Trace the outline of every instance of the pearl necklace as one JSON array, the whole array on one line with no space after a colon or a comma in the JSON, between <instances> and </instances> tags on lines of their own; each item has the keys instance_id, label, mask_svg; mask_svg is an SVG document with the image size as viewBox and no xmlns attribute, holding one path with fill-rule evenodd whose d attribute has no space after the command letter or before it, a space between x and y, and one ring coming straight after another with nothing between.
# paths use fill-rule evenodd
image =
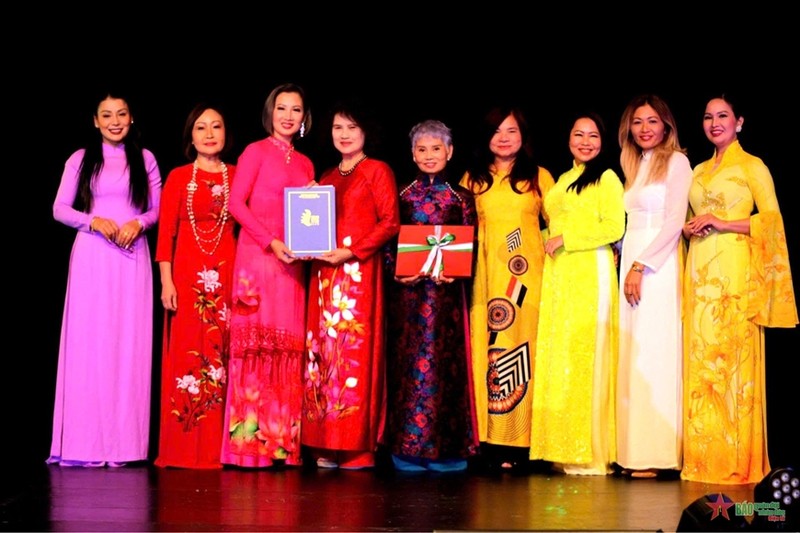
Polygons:
<instances>
[{"instance_id":1,"label":"pearl necklace","mask_svg":"<svg viewBox=\"0 0 800 533\"><path fill-rule=\"evenodd\" d=\"M342 165L343 161L338 164L338 170L341 176L347 176L351 174L356 168L359 164L367 158L367 156L365 153L360 159L358 159L352 167L346 171L342 169Z\"/></svg>"},{"instance_id":2,"label":"pearl necklace","mask_svg":"<svg viewBox=\"0 0 800 533\"><path fill-rule=\"evenodd\" d=\"M228 209L230 192L229 178L226 165L221 161L221 165L223 178L223 205L219 215L213 227L207 230L198 227L193 209L193 196L198 187L196 178L198 167L197 160L194 161L191 180L187 185L187 207L188 215L195 239L201 252L207 255L213 255L217 249L221 241L229 215ZM205 244L214 244L210 250L205 247ZM208 238L208 236L214 234L212 237Z\"/></svg>"}]
</instances>

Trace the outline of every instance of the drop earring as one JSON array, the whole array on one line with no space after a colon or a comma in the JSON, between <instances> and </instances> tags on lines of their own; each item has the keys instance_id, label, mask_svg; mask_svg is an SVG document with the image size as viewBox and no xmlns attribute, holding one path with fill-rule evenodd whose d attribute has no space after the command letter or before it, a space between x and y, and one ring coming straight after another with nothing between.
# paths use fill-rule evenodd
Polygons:
<instances>
[{"instance_id":1,"label":"drop earring","mask_svg":"<svg viewBox=\"0 0 800 533\"><path fill-rule=\"evenodd\" d=\"M742 131L742 127L741 125L737 125L735 129L736 132L739 133Z\"/></svg>"},{"instance_id":2,"label":"drop earring","mask_svg":"<svg viewBox=\"0 0 800 533\"><path fill-rule=\"evenodd\" d=\"M303 138L305 134L305 123L303 122L302 121L301 126L299 132L300 139L301 138Z\"/></svg>"}]
</instances>

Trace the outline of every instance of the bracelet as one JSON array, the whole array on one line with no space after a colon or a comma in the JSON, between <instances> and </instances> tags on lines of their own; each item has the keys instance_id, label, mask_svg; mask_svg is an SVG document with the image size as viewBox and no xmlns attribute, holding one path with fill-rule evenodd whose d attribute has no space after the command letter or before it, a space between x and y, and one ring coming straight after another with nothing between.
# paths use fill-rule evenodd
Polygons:
<instances>
[{"instance_id":1,"label":"bracelet","mask_svg":"<svg viewBox=\"0 0 800 533\"><path fill-rule=\"evenodd\" d=\"M140 227L140 231L143 232L144 232L145 228L145 226L143 222L138 217L134 219L138 222L138 223Z\"/></svg>"},{"instance_id":2,"label":"bracelet","mask_svg":"<svg viewBox=\"0 0 800 533\"><path fill-rule=\"evenodd\" d=\"M631 270L635 272L642 273L644 272L644 266L640 264L634 263L633 263L631 267Z\"/></svg>"}]
</instances>

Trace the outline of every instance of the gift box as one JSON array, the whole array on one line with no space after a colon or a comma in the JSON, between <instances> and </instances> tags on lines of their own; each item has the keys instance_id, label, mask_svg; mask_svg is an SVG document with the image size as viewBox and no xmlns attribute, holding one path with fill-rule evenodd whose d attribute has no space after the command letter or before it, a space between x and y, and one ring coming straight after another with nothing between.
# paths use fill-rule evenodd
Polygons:
<instances>
[{"instance_id":1,"label":"gift box","mask_svg":"<svg viewBox=\"0 0 800 533\"><path fill-rule=\"evenodd\" d=\"M300 257L309 256L313 257L332 250L336 247L336 233L335 190L334 186L314 186L310 187L285 187L284 192L284 212L285 244L295 255Z\"/></svg>"},{"instance_id":2,"label":"gift box","mask_svg":"<svg viewBox=\"0 0 800 533\"><path fill-rule=\"evenodd\" d=\"M395 275L401 277L413 276L420 273L429 274L433 279L443 276L450 278L468 278L472 276L474 226L452 225L402 225L398 237L397 257Z\"/></svg>"}]
</instances>

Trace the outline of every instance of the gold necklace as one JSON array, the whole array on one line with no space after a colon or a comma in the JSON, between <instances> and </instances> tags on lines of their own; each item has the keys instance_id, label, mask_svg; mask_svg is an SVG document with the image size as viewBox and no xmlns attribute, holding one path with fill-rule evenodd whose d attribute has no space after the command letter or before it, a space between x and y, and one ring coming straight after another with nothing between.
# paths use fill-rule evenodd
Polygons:
<instances>
[{"instance_id":1,"label":"gold necklace","mask_svg":"<svg viewBox=\"0 0 800 533\"><path fill-rule=\"evenodd\" d=\"M367 154L363 154L361 158L357 160L353 166L349 169L345 171L342 169L342 165L343 161L338 164L338 170L341 176L347 176L351 174L356 168L359 164L367 158Z\"/></svg>"},{"instance_id":2,"label":"gold necklace","mask_svg":"<svg viewBox=\"0 0 800 533\"><path fill-rule=\"evenodd\" d=\"M223 179L223 205L219 215L213 227L209 229L205 230L197 226L196 219L193 209L193 196L198 187L196 178L198 168L197 159L193 164L192 176L191 180L187 185L187 207L188 215L195 239L201 252L207 255L213 255L217 249L221 241L225 229L225 225L229 217L228 207L229 203L230 189L227 167L222 161L221 164ZM204 244L214 244L209 251ZM210 235L214 236L207 238Z\"/></svg>"}]
</instances>

